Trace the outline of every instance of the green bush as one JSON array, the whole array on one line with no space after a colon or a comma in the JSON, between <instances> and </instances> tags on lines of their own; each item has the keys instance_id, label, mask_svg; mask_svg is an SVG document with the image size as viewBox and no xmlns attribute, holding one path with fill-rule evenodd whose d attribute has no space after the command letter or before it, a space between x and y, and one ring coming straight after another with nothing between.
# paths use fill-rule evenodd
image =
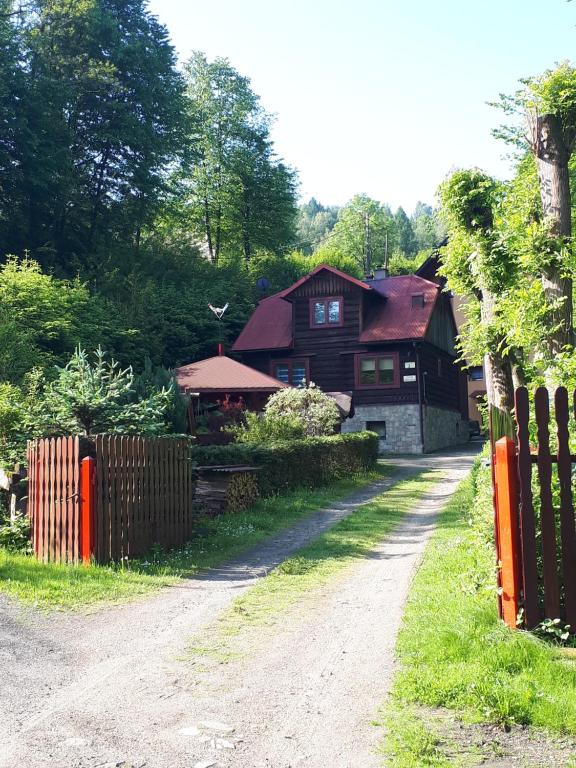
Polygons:
<instances>
[{"instance_id":1,"label":"green bush","mask_svg":"<svg viewBox=\"0 0 576 768\"><path fill-rule=\"evenodd\" d=\"M272 442L278 442L304 438L304 428L301 422L297 417L288 415L277 416L247 412L244 417L244 423L239 424L229 427L227 431L234 435L235 441L240 443L265 444Z\"/></svg>"},{"instance_id":2,"label":"green bush","mask_svg":"<svg viewBox=\"0 0 576 768\"><path fill-rule=\"evenodd\" d=\"M372 469L376 464L378 452L378 436L370 431L351 434L299 439L283 443L274 443L267 445L258 445L246 443L238 443L222 446L194 446L192 450L193 459L199 466L214 465L251 465L259 468L258 476L261 495L268 496L300 486L313 487L326 484L341 478Z\"/></svg>"},{"instance_id":3,"label":"green bush","mask_svg":"<svg viewBox=\"0 0 576 768\"><path fill-rule=\"evenodd\" d=\"M25 552L27 553L31 551L31 542L30 537L31 535L30 522L27 516L19 516L12 520L8 518L3 518L0 512L0 547L4 548L12 552Z\"/></svg>"}]
</instances>

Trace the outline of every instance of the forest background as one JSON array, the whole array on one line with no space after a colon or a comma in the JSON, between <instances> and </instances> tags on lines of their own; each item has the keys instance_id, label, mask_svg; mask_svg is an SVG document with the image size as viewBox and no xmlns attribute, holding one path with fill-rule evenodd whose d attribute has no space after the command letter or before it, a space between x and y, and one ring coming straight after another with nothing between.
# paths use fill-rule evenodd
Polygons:
<instances>
[{"instance_id":1,"label":"forest background","mask_svg":"<svg viewBox=\"0 0 576 768\"><path fill-rule=\"evenodd\" d=\"M18 5L2 0L0 8L0 249L3 264L0 282L0 380L20 386L31 368L65 362L78 343L90 348L100 344L122 363L143 367L146 358L168 368L214 354L220 329L207 304L230 305L224 325L226 342L234 338L261 297L290 283L321 261L328 261L361 275L365 267L367 231L374 262L383 260L386 247L396 270L408 270L437 243L439 226L431 206L419 204L412 216L359 194L343 208L324 206L314 200L298 207L298 174L277 158L269 135L272 121L246 79L225 59L210 61L199 51L180 70L166 30L140 1L31 2ZM259 277L268 280L265 291L257 289Z\"/></svg>"},{"instance_id":2,"label":"forest background","mask_svg":"<svg viewBox=\"0 0 576 768\"><path fill-rule=\"evenodd\" d=\"M504 184L474 169L453 174L441 188L442 213L421 202L410 215L359 193L341 208L314 201L298 206L298 173L277 156L271 138L272 120L248 80L225 59L209 60L198 51L180 68L166 29L147 9L146 0L34 0L16 3L0 0L0 400L14 402L22 391L31 392L40 370L50 379L80 345L89 350L101 346L121 363L138 369L171 368L216 353L220 325L207 306L230 304L223 327L225 345L234 339L259 299L292 283L322 261L359 276L386 262L392 274L413 271L449 233L450 239L442 257L450 286L467 298L469 323L464 333L462 353L469 364L487 363L491 401L509 409L512 383L533 382L572 371L572 287L573 255L569 169L576 133L576 77L569 63L523 83L518 95L501 103L513 124L500 134L512 144L516 165L515 178ZM550 116L561 126L560 165L567 170L568 213L560 227L542 191L541 165L536 145L527 140L526 114Z\"/></svg>"}]
</instances>

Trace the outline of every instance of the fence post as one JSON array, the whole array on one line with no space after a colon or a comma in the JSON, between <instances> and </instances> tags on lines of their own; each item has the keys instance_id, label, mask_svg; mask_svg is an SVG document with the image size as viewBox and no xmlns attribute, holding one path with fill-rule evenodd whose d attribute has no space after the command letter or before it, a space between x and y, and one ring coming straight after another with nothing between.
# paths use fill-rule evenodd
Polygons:
<instances>
[{"instance_id":1,"label":"fence post","mask_svg":"<svg viewBox=\"0 0 576 768\"><path fill-rule=\"evenodd\" d=\"M520 567L519 506L515 442L507 437L503 437L495 442L496 519L497 537L499 548L500 575L502 610L502 618L508 627L515 629L520 605Z\"/></svg>"},{"instance_id":2,"label":"fence post","mask_svg":"<svg viewBox=\"0 0 576 768\"><path fill-rule=\"evenodd\" d=\"M91 457L82 458L81 464L80 487L80 556L83 564L89 565L91 558L95 551L95 485L94 481L95 477L95 459Z\"/></svg>"}]
</instances>

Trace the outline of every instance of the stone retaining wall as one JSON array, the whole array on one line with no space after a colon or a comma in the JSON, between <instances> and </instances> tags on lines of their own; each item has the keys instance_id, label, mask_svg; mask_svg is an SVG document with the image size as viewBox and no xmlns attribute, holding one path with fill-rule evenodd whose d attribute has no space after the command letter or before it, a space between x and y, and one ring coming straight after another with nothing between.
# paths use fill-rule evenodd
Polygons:
<instances>
[{"instance_id":1,"label":"stone retaining wall","mask_svg":"<svg viewBox=\"0 0 576 768\"><path fill-rule=\"evenodd\" d=\"M460 412L436 407L424 406L424 444L426 453L443 448L468 442L469 438L469 427L467 422L461 418Z\"/></svg>"},{"instance_id":2,"label":"stone retaining wall","mask_svg":"<svg viewBox=\"0 0 576 768\"><path fill-rule=\"evenodd\" d=\"M342 426L342 432L353 432L371 429L381 434L380 443L380 453L422 453L422 446L420 428L419 406L415 404L405 405L382 405L356 406L354 417L346 420ZM385 424L385 436L383 427L379 429L378 425Z\"/></svg>"}]
</instances>

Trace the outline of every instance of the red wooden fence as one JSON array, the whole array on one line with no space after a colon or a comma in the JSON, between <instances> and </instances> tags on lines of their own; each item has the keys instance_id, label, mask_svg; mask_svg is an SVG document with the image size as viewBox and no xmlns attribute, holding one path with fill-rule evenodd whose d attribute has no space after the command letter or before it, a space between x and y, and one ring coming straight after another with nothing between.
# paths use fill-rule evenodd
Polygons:
<instances>
[{"instance_id":1,"label":"red wooden fence","mask_svg":"<svg viewBox=\"0 0 576 768\"><path fill-rule=\"evenodd\" d=\"M189 440L102 435L90 440L66 437L35 441L29 444L29 513L32 525L32 537L35 555L44 560L66 562L90 561L105 562L143 555L156 543L166 548L181 546L193 533L195 479Z\"/></svg>"},{"instance_id":2,"label":"red wooden fence","mask_svg":"<svg viewBox=\"0 0 576 768\"><path fill-rule=\"evenodd\" d=\"M80 506L79 489L80 467L80 441L78 437L64 437L60 438L36 440L28 445L28 474L29 478L28 499L28 509L32 524L32 536L34 552L41 560L62 561L78 561L80 554Z\"/></svg>"},{"instance_id":3,"label":"red wooden fence","mask_svg":"<svg viewBox=\"0 0 576 768\"><path fill-rule=\"evenodd\" d=\"M573 494L572 467L576 462L576 456L571 453L569 424L576 414L576 391L573 397L572 414L567 390L562 387L555 391L553 420L550 411L549 392L544 388L537 389L534 396L532 422L529 393L524 387L515 392L515 416L517 427L517 444L505 437L496 443L496 501L497 535L503 595L503 617L509 626L514 626L515 608L523 607L523 624L531 629L545 618L559 618L576 630L576 531Z\"/></svg>"}]
</instances>

